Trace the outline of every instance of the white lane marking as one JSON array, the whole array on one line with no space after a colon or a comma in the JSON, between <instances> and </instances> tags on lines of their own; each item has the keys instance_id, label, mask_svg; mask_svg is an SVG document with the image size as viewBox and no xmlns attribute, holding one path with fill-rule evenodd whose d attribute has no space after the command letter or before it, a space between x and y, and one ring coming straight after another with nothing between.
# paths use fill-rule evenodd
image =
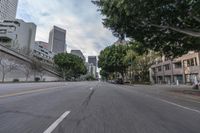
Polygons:
<instances>
[{"instance_id":1,"label":"white lane marking","mask_svg":"<svg viewBox=\"0 0 200 133\"><path fill-rule=\"evenodd\" d=\"M191 108L180 105L166 100L159 98L154 97L150 95L141 93L137 91L130 91L133 92L136 94L141 94L145 96L146 97L152 98L166 103L176 106L180 108L184 109L198 113L200 113L200 111L195 109L191 109ZM127 88L126 90L128 90Z\"/></svg>"},{"instance_id":2,"label":"white lane marking","mask_svg":"<svg viewBox=\"0 0 200 133\"><path fill-rule=\"evenodd\" d=\"M93 89L91 86L90 90L92 91Z\"/></svg>"},{"instance_id":3,"label":"white lane marking","mask_svg":"<svg viewBox=\"0 0 200 133\"><path fill-rule=\"evenodd\" d=\"M167 101L168 100L158 99L161 100L163 102L176 106L184 109L192 111L198 113L200 113L200 111L198 110L189 108L175 103Z\"/></svg>"},{"instance_id":4,"label":"white lane marking","mask_svg":"<svg viewBox=\"0 0 200 133\"><path fill-rule=\"evenodd\" d=\"M43 132L44 133L52 133L59 124L69 115L70 111L67 111L59 117L48 129Z\"/></svg>"}]
</instances>

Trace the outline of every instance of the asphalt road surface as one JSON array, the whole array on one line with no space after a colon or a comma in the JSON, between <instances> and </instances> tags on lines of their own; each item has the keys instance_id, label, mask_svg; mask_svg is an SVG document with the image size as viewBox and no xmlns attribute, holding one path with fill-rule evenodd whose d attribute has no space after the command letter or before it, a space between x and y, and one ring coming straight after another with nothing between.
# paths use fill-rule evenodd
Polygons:
<instances>
[{"instance_id":1,"label":"asphalt road surface","mask_svg":"<svg viewBox=\"0 0 200 133\"><path fill-rule=\"evenodd\" d=\"M200 102L178 97L172 96L169 94L158 91L160 88L154 89L154 86L130 86L109 84L104 82L77 82L75 83L54 83L22 84L0 84L0 133L200 133Z\"/></svg>"}]
</instances>

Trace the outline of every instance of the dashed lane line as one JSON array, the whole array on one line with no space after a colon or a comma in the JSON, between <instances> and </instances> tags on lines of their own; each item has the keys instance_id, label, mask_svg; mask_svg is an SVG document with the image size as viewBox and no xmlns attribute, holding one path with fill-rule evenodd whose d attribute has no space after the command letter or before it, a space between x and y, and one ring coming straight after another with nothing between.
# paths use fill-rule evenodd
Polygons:
<instances>
[{"instance_id":1,"label":"dashed lane line","mask_svg":"<svg viewBox=\"0 0 200 133\"><path fill-rule=\"evenodd\" d=\"M46 129L43 133L52 133L61 122L69 115L70 111L67 111L61 115L51 126L50 124L50 127Z\"/></svg>"}]
</instances>

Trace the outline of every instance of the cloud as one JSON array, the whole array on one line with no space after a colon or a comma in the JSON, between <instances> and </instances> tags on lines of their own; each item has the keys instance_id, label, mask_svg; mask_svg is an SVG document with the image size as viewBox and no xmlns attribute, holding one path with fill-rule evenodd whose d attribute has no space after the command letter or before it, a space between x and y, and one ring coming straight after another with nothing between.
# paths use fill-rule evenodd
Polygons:
<instances>
[{"instance_id":1,"label":"cloud","mask_svg":"<svg viewBox=\"0 0 200 133\"><path fill-rule=\"evenodd\" d=\"M37 25L37 29L36 40L39 40L48 42L48 38L50 29L55 25L60 27L66 29L67 31L66 41L68 46L68 52L72 49L81 49L85 56L92 55L98 55L101 50L107 46L112 44L116 40L111 33L111 32L103 27L101 17L99 13L97 12L97 8L92 4L90 0L53 0L49 1L45 0L19 0L19 5L18 9L17 18L19 18L29 22L33 22Z\"/></svg>"}]
</instances>

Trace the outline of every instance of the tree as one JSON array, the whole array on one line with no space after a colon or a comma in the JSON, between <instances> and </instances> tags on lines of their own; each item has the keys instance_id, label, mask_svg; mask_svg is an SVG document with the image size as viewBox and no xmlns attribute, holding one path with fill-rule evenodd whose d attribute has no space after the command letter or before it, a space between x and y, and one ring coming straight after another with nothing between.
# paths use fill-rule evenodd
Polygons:
<instances>
[{"instance_id":1,"label":"tree","mask_svg":"<svg viewBox=\"0 0 200 133\"><path fill-rule=\"evenodd\" d=\"M83 60L79 57L78 56L66 53L61 53L56 55L55 55L54 59L54 63L56 64L59 71L63 74L63 77L66 81L66 79L70 79L75 78L75 79L87 73L87 70Z\"/></svg>"},{"instance_id":2,"label":"tree","mask_svg":"<svg viewBox=\"0 0 200 133\"><path fill-rule=\"evenodd\" d=\"M142 54L139 52L137 51L139 50L137 46L138 46L139 43L137 42L130 42L132 43L127 43L127 45L119 45L117 46L113 45L108 47L101 51L100 55L99 56L99 61L98 63L101 68L100 75L101 73L102 78L106 79L110 76L117 75L114 73L120 73L123 79L124 79L125 75L127 72L131 74L131 76L130 76L132 83L135 75L139 76L140 80L145 82L148 81L149 81L149 69L154 62L157 57L159 57L159 53L156 53L152 51L149 51ZM118 78L116 77L115 77L113 78Z\"/></svg>"},{"instance_id":3,"label":"tree","mask_svg":"<svg viewBox=\"0 0 200 133\"><path fill-rule=\"evenodd\" d=\"M101 79L106 80L108 80L109 74L109 73L104 70L100 70Z\"/></svg>"},{"instance_id":4,"label":"tree","mask_svg":"<svg viewBox=\"0 0 200 133\"><path fill-rule=\"evenodd\" d=\"M37 72L39 72L43 71L43 66L41 62L35 59L32 59L31 70L32 68L34 75L34 80L36 77Z\"/></svg>"},{"instance_id":5,"label":"tree","mask_svg":"<svg viewBox=\"0 0 200 133\"><path fill-rule=\"evenodd\" d=\"M137 57L135 58L133 68L135 69L133 69L135 74L139 76L140 80L144 82L148 82L149 80L149 68L155 63L155 59L159 57L160 55L157 53L150 51L147 53L145 53L142 55L135 56Z\"/></svg>"},{"instance_id":6,"label":"tree","mask_svg":"<svg viewBox=\"0 0 200 133\"><path fill-rule=\"evenodd\" d=\"M124 61L126 63L130 66L129 69L130 67L129 71L131 75L131 81L133 84L134 77L133 73L134 75L133 70L134 68L133 67L135 62L136 56L137 58L137 54L133 49L129 49L126 54Z\"/></svg>"},{"instance_id":7,"label":"tree","mask_svg":"<svg viewBox=\"0 0 200 133\"><path fill-rule=\"evenodd\" d=\"M38 73L39 71L39 76L41 81L42 81L46 80L42 78L45 76L45 72L43 68L39 69Z\"/></svg>"},{"instance_id":8,"label":"tree","mask_svg":"<svg viewBox=\"0 0 200 133\"><path fill-rule=\"evenodd\" d=\"M20 65L20 68L19 68L24 74L26 78L26 80L27 82L30 76L32 71L30 66L29 68L29 66L24 64L25 65Z\"/></svg>"},{"instance_id":9,"label":"tree","mask_svg":"<svg viewBox=\"0 0 200 133\"><path fill-rule=\"evenodd\" d=\"M17 63L14 62L16 61L10 60L4 56L4 55L0 53L0 71L2 74L2 82L6 81L5 80L6 75L14 70L16 70L18 66Z\"/></svg>"},{"instance_id":10,"label":"tree","mask_svg":"<svg viewBox=\"0 0 200 133\"><path fill-rule=\"evenodd\" d=\"M125 58L128 47L127 45L119 45L117 46L113 45L111 46L110 46L106 48L102 51L101 52L99 56L99 61L98 63L102 70L101 74L106 74L119 73L122 77L124 80L124 74L125 74L127 70L128 64L124 62L124 58ZM106 75L101 75L104 76Z\"/></svg>"},{"instance_id":11,"label":"tree","mask_svg":"<svg viewBox=\"0 0 200 133\"><path fill-rule=\"evenodd\" d=\"M95 0L92 2L99 7L99 10L104 17L103 22L104 26L108 28L112 31L114 35L120 38L128 37L140 42L141 47L148 51L149 47L152 50L161 52L168 56L176 56L181 55L191 50L200 50L200 0L171 0L165 1L151 0Z\"/></svg>"}]
</instances>

